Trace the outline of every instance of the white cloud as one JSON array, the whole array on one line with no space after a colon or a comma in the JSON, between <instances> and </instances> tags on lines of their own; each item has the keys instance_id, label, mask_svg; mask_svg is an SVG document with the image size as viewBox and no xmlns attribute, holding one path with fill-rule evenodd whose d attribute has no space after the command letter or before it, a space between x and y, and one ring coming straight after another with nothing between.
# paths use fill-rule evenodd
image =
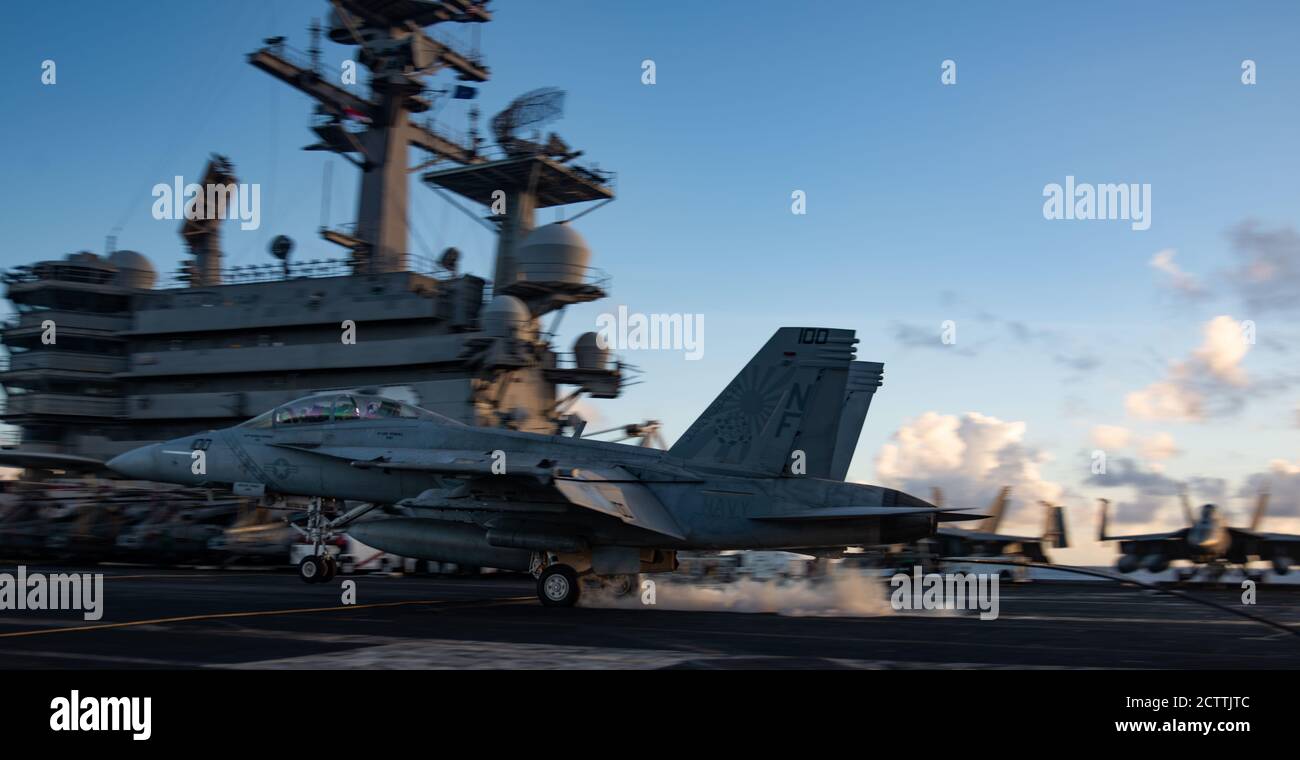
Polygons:
<instances>
[{"instance_id":1,"label":"white cloud","mask_svg":"<svg viewBox=\"0 0 1300 760\"><path fill-rule=\"evenodd\" d=\"M1173 363L1166 378L1155 382L1142 389L1128 393L1124 402L1128 413L1138 418L1195 421L1203 419L1214 410L1208 408L1211 401L1220 401L1218 408L1230 408L1238 397L1222 391L1246 387L1248 379L1240 364L1250 347L1244 336L1242 324L1226 314L1214 317L1203 326L1203 343L1185 360Z\"/></svg>"},{"instance_id":2,"label":"white cloud","mask_svg":"<svg viewBox=\"0 0 1300 760\"><path fill-rule=\"evenodd\" d=\"M1139 453L1148 460L1162 460L1170 458L1181 453L1177 446L1174 437L1166 432L1159 432L1142 439L1139 445Z\"/></svg>"},{"instance_id":3,"label":"white cloud","mask_svg":"<svg viewBox=\"0 0 1300 760\"><path fill-rule=\"evenodd\" d=\"M1108 425L1095 425L1091 431L1091 439L1094 446L1103 449L1122 449L1127 447L1132 439L1132 432L1128 429L1120 426Z\"/></svg>"},{"instance_id":4,"label":"white cloud","mask_svg":"<svg viewBox=\"0 0 1300 760\"><path fill-rule=\"evenodd\" d=\"M973 411L959 416L930 411L905 422L879 451L875 463L878 482L927 499L933 486L943 488L946 507L969 507L981 514L1002 486L1012 487L1011 501L1000 531L1022 535L1042 535L1045 515L1037 503L1041 500L1060 505L1066 496L1066 488L1043 477L1040 469L1050 458L1046 453L1025 443L1027 428L1025 422L1006 421ZM1107 562L1109 554L1097 550L1091 512L1080 504L1065 506L1071 547L1083 547L1084 554L1071 549L1052 553L1053 558L1064 561Z\"/></svg>"},{"instance_id":5,"label":"white cloud","mask_svg":"<svg viewBox=\"0 0 1300 760\"><path fill-rule=\"evenodd\" d=\"M1141 419L1168 419L1194 421L1204 418L1203 399L1199 393L1183 386L1179 380L1155 382L1143 389L1131 392L1125 397L1125 406L1128 413Z\"/></svg>"},{"instance_id":6,"label":"white cloud","mask_svg":"<svg viewBox=\"0 0 1300 760\"><path fill-rule=\"evenodd\" d=\"M1205 295L1205 290L1194 277L1182 270L1174 261L1176 250L1168 247L1157 252L1149 262L1150 266L1168 275L1170 286L1182 294L1190 296L1198 296Z\"/></svg>"},{"instance_id":7,"label":"white cloud","mask_svg":"<svg viewBox=\"0 0 1300 760\"><path fill-rule=\"evenodd\" d=\"M1228 315L1219 315L1204 326L1204 340L1201 346L1194 352L1193 357L1215 377L1226 383L1240 387L1247 383L1244 371L1238 366L1248 351L1251 344L1246 340L1242 324Z\"/></svg>"}]
</instances>

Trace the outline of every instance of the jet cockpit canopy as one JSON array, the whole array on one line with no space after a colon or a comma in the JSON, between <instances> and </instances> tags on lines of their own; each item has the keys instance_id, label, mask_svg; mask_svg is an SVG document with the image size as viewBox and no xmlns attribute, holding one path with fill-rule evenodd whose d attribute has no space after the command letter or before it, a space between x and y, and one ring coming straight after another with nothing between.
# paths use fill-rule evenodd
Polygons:
<instances>
[{"instance_id":1,"label":"jet cockpit canopy","mask_svg":"<svg viewBox=\"0 0 1300 760\"><path fill-rule=\"evenodd\" d=\"M460 424L447 417L413 405L377 395L357 393L319 393L289 402L244 423L240 427L263 428L275 426L345 422L359 420L404 419L421 419L453 424Z\"/></svg>"}]
</instances>

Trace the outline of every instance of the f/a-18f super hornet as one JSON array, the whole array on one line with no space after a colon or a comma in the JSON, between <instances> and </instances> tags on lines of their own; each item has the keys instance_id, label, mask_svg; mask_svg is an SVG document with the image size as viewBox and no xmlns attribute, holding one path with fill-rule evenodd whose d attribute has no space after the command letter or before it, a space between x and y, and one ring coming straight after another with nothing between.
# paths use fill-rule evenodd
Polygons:
<instances>
[{"instance_id":1,"label":"f/a-18f super hornet","mask_svg":"<svg viewBox=\"0 0 1300 760\"><path fill-rule=\"evenodd\" d=\"M1173 560L1189 560L1193 566L1191 572L1179 571L1180 581L1195 574L1198 568L1205 567L1213 577L1219 577L1231 563L1240 566L1244 573L1251 559L1270 562L1275 573L1283 575L1289 572L1293 559L1300 550L1300 535L1261 532L1259 528L1265 514L1269 494L1265 491L1259 494L1249 527L1241 528L1229 526L1220 511L1212 504L1202 505L1199 518L1194 517L1186 493L1180 497L1187 526L1171 532L1140 535L1112 536L1107 534L1108 500L1100 499L1100 517L1099 540L1120 542L1120 555L1116 568L1123 573L1130 573L1139 569L1161 573Z\"/></svg>"},{"instance_id":2,"label":"f/a-18f super hornet","mask_svg":"<svg viewBox=\"0 0 1300 760\"><path fill-rule=\"evenodd\" d=\"M965 518L894 489L845 482L836 455L842 419L861 425L859 412L848 412L850 364L856 341L852 330L781 327L669 451L562 436L468 426L423 409L378 396L346 392L318 394L282 406L235 427L190 436L132 450L108 462L110 468L129 477L187 484L228 485L236 492L307 507L309 538L317 544L343 530L367 545L402 556L534 573L541 601L549 607L575 604L583 575L629 590L637 573L672 571L678 550L767 549L827 549L908 542L932 535L941 521ZM304 558L299 570L305 580L329 579L335 571L325 553ZM381 506L392 516L358 520L361 515ZM343 501L366 502L343 511Z\"/></svg>"}]
</instances>

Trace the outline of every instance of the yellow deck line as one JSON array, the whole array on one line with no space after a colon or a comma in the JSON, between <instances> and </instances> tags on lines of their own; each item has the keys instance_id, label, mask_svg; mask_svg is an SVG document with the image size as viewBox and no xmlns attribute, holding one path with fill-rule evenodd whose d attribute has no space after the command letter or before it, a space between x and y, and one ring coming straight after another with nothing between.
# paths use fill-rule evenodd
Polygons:
<instances>
[{"instance_id":1,"label":"yellow deck line","mask_svg":"<svg viewBox=\"0 0 1300 760\"><path fill-rule=\"evenodd\" d=\"M0 633L0 638L10 638L67 632L105 630L151 625L208 620L226 619L323 612L333 612L393 607L448 604L459 600L405 600L400 601L354 605L342 605L319 607L204 614L77 626L60 627L5 633ZM510 597L491 600L493 602L509 602L533 599L533 597Z\"/></svg>"}]
</instances>

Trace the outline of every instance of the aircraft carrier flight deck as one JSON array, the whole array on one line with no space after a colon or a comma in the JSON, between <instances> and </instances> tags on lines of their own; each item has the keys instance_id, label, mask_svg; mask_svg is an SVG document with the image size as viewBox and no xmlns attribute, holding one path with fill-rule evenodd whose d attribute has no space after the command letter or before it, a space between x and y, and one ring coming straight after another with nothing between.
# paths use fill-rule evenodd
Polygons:
<instances>
[{"instance_id":1,"label":"aircraft carrier flight deck","mask_svg":"<svg viewBox=\"0 0 1300 760\"><path fill-rule=\"evenodd\" d=\"M485 576L473 578L379 575L356 576L356 604L341 604L339 584L305 586L292 572L123 567L60 568L105 573L103 616L89 621L80 612L15 611L0 617L0 668L480 669L668 669L809 668L854 669L1138 668L1259 669L1300 662L1300 637L1188 600L1105 582L1004 584L998 619L986 621L966 612L892 612L880 581L881 610L840 610L831 605L760 599L749 607L725 590L660 586L657 609L642 607L636 600L597 609L585 598L579 608L543 613L527 576ZM1300 626L1297 590L1264 586L1252 612L1282 625ZM1195 597L1232 605L1241 592L1231 587L1187 589ZM781 612L744 613L765 604L789 607Z\"/></svg>"}]
</instances>

